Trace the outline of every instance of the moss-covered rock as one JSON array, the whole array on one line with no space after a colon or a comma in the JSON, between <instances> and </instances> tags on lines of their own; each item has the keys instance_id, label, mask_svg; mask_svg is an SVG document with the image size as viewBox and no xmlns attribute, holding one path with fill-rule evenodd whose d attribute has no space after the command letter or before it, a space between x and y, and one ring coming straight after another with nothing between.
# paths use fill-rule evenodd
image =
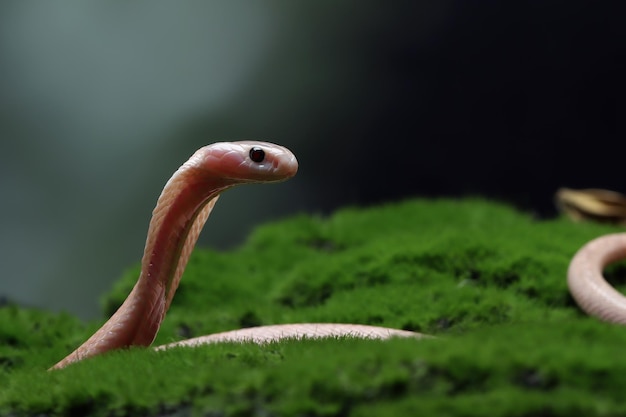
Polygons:
<instances>
[{"instance_id":1,"label":"moss-covered rock","mask_svg":"<svg viewBox=\"0 0 626 417\"><path fill-rule=\"evenodd\" d=\"M9 306L0 309L0 415L257 415L358 416L409 415L518 416L625 415L626 363L618 358L626 342L626 329L585 317L574 304L566 287L565 272L571 256L585 241L616 229L594 225L575 225L563 219L539 222L506 206L481 200L415 200L366 209L343 209L327 219L301 216L259 227L239 250L225 253L196 249L156 343L162 343L238 327L291 322L349 322L389 326L436 335L435 339L378 341L346 339L287 341L261 346L249 344L220 344L193 349L179 348L161 352L137 348L108 354L51 373L44 370L83 341L99 324L82 325L68 315L55 315ZM138 269L128 272L104 302L107 315L122 302L137 277ZM624 267L616 266L611 273L615 277L626 275Z\"/></svg>"}]
</instances>

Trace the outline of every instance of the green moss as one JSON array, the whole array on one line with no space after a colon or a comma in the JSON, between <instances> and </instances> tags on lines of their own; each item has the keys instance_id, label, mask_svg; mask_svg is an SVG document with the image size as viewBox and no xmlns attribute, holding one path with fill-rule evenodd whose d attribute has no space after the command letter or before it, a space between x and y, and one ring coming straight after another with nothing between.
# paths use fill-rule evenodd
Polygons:
<instances>
[{"instance_id":1,"label":"green moss","mask_svg":"<svg viewBox=\"0 0 626 417\"><path fill-rule=\"evenodd\" d=\"M68 315L55 315L9 306L0 309L0 415L261 415L356 416L407 415L517 416L625 415L626 363L619 359L626 342L626 330L585 317L570 299L564 276L570 257L585 241L616 229L594 225L575 225L563 219L539 222L504 205L478 200L417 200L366 209L343 209L327 219L299 216L258 228L240 249L226 253L196 249L156 343L247 326L291 322L349 322L389 326L437 335L437 339L376 341L347 339L286 341L265 346L225 344L160 352L138 348L111 353L55 372L44 371L85 339L99 324L82 325ZM137 268L124 276L103 304L108 315L121 303L136 279ZM617 266L610 272L616 284L624 274L624 266Z\"/></svg>"}]
</instances>

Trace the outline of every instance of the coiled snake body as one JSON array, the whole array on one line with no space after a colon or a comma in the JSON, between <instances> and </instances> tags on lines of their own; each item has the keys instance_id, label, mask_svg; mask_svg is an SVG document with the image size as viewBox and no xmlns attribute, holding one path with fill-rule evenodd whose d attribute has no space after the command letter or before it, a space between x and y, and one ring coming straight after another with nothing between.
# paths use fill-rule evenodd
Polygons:
<instances>
[{"instance_id":1,"label":"coiled snake body","mask_svg":"<svg viewBox=\"0 0 626 417\"><path fill-rule=\"evenodd\" d=\"M135 345L146 346L151 344L169 307L188 260L202 228L221 192L239 184L283 181L295 175L299 167L296 158L288 149L271 143L250 141L216 143L199 149L173 175L164 187L152 215L143 256L140 276L129 296L108 321L78 348L50 369L59 369L73 363L111 350ZM626 324L626 299L606 283L602 276L602 270L606 264L626 256L626 233L603 237L589 243L576 254L571 263L568 280L573 296L584 310L603 319ZM352 324L320 323L301 323L257 327L230 331L187 340L169 345L193 345L223 341L253 341L259 343L287 338L342 336L347 335L364 338L423 337L422 334L390 328Z\"/></svg>"}]
</instances>

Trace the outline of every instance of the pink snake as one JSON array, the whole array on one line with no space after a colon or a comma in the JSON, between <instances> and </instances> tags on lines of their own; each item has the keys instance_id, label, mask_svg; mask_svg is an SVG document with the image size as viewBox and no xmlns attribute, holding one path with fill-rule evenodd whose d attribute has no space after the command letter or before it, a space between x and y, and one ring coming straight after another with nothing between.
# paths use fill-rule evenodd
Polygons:
<instances>
[{"instance_id":1,"label":"pink snake","mask_svg":"<svg viewBox=\"0 0 626 417\"><path fill-rule=\"evenodd\" d=\"M129 296L109 320L78 348L50 369L59 369L78 361L112 350L132 346L149 346L153 341L171 302L199 234L221 192L236 185L251 183L265 183L283 181L295 175L299 166L295 157L287 148L266 142L242 141L215 143L199 149L173 175L164 187L152 215L143 256L141 273ZM603 266L626 256L626 233L602 237L589 243L576 254L570 265L568 279L571 293L584 310L605 320L626 324L626 299L605 282L602 276ZM160 349L178 345L195 345L225 341L265 343L286 338L313 338L339 336L385 339L391 337L426 337L423 334L390 328L353 324L323 323L300 323L264 326L235 330L186 340L158 347Z\"/></svg>"}]
</instances>

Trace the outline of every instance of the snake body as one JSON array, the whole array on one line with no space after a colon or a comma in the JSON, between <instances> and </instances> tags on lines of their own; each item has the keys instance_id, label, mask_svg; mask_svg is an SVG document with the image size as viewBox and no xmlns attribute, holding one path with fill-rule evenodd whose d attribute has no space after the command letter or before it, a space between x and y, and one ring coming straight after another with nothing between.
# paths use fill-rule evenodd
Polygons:
<instances>
[{"instance_id":1,"label":"snake body","mask_svg":"<svg viewBox=\"0 0 626 417\"><path fill-rule=\"evenodd\" d=\"M266 142L243 141L215 143L199 149L170 178L159 197L150 222L142 262L141 273L132 291L120 307L103 326L73 352L50 369L59 369L78 361L112 350L132 346L149 346L153 341L175 293L192 250L203 227L221 192L241 184L279 182L296 175L298 164L295 156L287 148ZM591 242L585 246L574 256L569 269L568 279L570 291L583 310L604 320L626 324L626 299L603 280L602 271L605 265L626 256L626 234L606 236ZM158 347L160 349L178 345L194 346L200 344L227 341L250 341L261 343L288 338L347 336L366 338L413 337L418 338L426 336L419 333L383 327L354 324L324 323L299 323L264 326L235 330L196 338Z\"/></svg>"},{"instance_id":2,"label":"snake body","mask_svg":"<svg viewBox=\"0 0 626 417\"><path fill-rule=\"evenodd\" d=\"M602 272L607 265L622 259L626 258L626 233L617 233L599 237L589 242L580 249L571 260L568 270L568 286L573 297L582 310L604 321L626 325L626 297L616 290L605 280Z\"/></svg>"}]
</instances>

